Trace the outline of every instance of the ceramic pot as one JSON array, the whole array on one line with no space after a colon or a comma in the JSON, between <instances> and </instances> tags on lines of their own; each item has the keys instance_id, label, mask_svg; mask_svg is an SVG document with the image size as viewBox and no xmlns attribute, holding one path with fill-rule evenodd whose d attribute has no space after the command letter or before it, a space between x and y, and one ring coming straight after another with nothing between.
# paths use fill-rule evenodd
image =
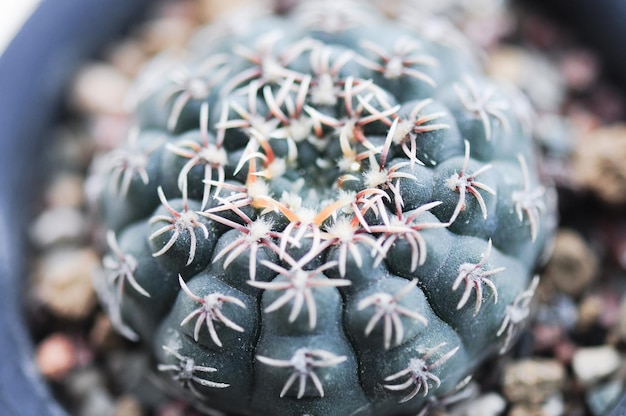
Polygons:
<instances>
[{"instance_id":1,"label":"ceramic pot","mask_svg":"<svg viewBox=\"0 0 626 416\"><path fill-rule=\"evenodd\" d=\"M39 197L36 193L41 191L41 175L45 175L42 165L47 146L52 139L52 127L61 112L64 92L74 71L82 61L90 56L136 19L150 0L82 0L78 1L43 1L0 58L0 415L14 416L61 415L66 414L52 397L37 372L33 359L33 347L21 311L24 278L29 257L26 238L28 221L34 214L33 210Z\"/></svg>"}]
</instances>

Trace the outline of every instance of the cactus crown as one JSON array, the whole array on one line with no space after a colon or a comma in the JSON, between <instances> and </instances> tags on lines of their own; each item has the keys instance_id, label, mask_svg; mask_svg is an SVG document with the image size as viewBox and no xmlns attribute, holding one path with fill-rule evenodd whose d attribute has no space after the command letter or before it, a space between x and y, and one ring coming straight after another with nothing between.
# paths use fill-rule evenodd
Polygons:
<instances>
[{"instance_id":1,"label":"cactus crown","mask_svg":"<svg viewBox=\"0 0 626 416\"><path fill-rule=\"evenodd\" d=\"M126 336L151 344L161 370L192 399L238 413L380 415L413 412L449 393L491 352L506 349L521 322L537 282L529 280L555 224L550 190L539 183L522 98L511 89L486 78L468 50L429 35L427 30L386 19L357 2L307 2L287 16L243 14L200 32L191 44L188 59L183 62L158 61L147 68L134 93L136 125L124 147L112 151L95 173L100 187L98 206L107 230L108 248L100 294L114 322Z\"/></svg>"}]
</instances>

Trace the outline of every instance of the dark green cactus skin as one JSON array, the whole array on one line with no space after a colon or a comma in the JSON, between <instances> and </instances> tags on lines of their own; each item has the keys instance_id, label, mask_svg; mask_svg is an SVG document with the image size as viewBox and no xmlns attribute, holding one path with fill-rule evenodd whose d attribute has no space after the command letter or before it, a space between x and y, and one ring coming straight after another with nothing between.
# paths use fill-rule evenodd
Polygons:
<instances>
[{"instance_id":1,"label":"dark green cactus skin","mask_svg":"<svg viewBox=\"0 0 626 416\"><path fill-rule=\"evenodd\" d=\"M98 203L110 250L104 261L105 283L99 290L114 322L126 335L149 344L163 374L192 401L242 414L307 415L381 415L412 414L449 393L487 357L508 347L524 317L537 281L530 281L554 230L555 216L551 189L540 183L521 96L485 77L469 54L353 3L324 12L316 2L310 2L286 16L267 16L233 26L217 26L213 32L224 35L196 39L187 63L152 71L137 98L136 127L126 147L114 150L96 176L101 186Z\"/></svg>"}]
</instances>

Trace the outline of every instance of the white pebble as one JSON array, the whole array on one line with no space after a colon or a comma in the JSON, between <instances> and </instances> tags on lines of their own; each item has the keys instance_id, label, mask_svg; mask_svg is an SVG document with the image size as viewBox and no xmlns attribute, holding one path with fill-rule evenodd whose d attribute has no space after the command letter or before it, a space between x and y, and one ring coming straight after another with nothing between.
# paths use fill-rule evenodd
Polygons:
<instances>
[{"instance_id":1,"label":"white pebble","mask_svg":"<svg viewBox=\"0 0 626 416\"><path fill-rule=\"evenodd\" d=\"M45 199L48 205L55 208L63 207L80 209L84 202L84 180L81 175L70 173L60 173L55 176L46 193L46 197Z\"/></svg>"},{"instance_id":2,"label":"white pebble","mask_svg":"<svg viewBox=\"0 0 626 416\"><path fill-rule=\"evenodd\" d=\"M107 64L95 64L85 65L76 76L73 86L72 99L79 110L89 113L124 114L124 101L130 86L130 80L120 71L111 65Z\"/></svg>"},{"instance_id":3,"label":"white pebble","mask_svg":"<svg viewBox=\"0 0 626 416\"><path fill-rule=\"evenodd\" d=\"M92 273L100 266L100 256L91 248L74 249L70 248L59 248L61 249L50 250L39 260L35 272L35 295L54 315L67 319L77 320L84 319L91 313L96 303L96 297L92 283Z\"/></svg>"},{"instance_id":4,"label":"white pebble","mask_svg":"<svg viewBox=\"0 0 626 416\"><path fill-rule=\"evenodd\" d=\"M33 242L39 247L48 247L61 242L78 242L85 239L88 229L87 221L83 213L79 209L64 207L59 207L44 211L35 221L30 231Z\"/></svg>"},{"instance_id":5,"label":"white pebble","mask_svg":"<svg viewBox=\"0 0 626 416\"><path fill-rule=\"evenodd\" d=\"M542 409L544 416L560 416L564 415L565 411L565 406L562 398L560 394L557 394L552 396L543 404Z\"/></svg>"},{"instance_id":6,"label":"white pebble","mask_svg":"<svg viewBox=\"0 0 626 416\"><path fill-rule=\"evenodd\" d=\"M493 392L492 393L488 393L470 401L461 407L458 412L454 412L454 416L497 416L503 413L507 405L503 397Z\"/></svg>"},{"instance_id":7,"label":"white pebble","mask_svg":"<svg viewBox=\"0 0 626 416\"><path fill-rule=\"evenodd\" d=\"M572 361L573 370L580 381L586 385L592 385L601 379L615 372L619 369L621 362L620 354L611 346L603 346L599 347L580 348L574 354Z\"/></svg>"}]
</instances>

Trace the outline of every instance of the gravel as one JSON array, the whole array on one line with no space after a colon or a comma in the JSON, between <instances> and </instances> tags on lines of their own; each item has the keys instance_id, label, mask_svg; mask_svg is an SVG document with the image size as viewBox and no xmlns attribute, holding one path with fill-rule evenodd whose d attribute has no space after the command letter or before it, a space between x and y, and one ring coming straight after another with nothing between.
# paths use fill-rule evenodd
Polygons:
<instances>
[{"instance_id":1,"label":"gravel","mask_svg":"<svg viewBox=\"0 0 626 416\"><path fill-rule=\"evenodd\" d=\"M626 105L621 93L604 78L599 57L576 42L568 32L538 14L524 10L509 11L493 6L502 2L485 0L487 14L461 7L455 8L455 21L488 50L487 67L494 76L508 80L526 92L539 111L539 122L533 127L544 152L543 174L557 185L560 198L561 223L552 258L546 265L534 304L532 318L518 342L504 359L487 363L459 397L470 397L433 413L460 416L546 416L551 415L600 416L621 396L625 382L626 320L626 178ZM50 173L47 188L31 230L34 259L26 307L37 348L35 362L72 415L149 415L170 416L198 414L175 398L161 395L149 361L140 358L139 346L124 339L113 331L110 321L96 304L90 273L99 266L98 254L89 242L101 231L92 227L83 187L93 153L115 146L131 124L123 102L129 93L130 81L145 61L166 48L177 50L188 41L194 28L228 11L229 7L251 1L218 2L209 0L169 0L155 10L150 21L139 26L131 36L110 46L103 60L89 63L78 72L68 105L76 116L58 128L53 154L55 169ZM404 1L384 2L390 13Z\"/></svg>"}]
</instances>

